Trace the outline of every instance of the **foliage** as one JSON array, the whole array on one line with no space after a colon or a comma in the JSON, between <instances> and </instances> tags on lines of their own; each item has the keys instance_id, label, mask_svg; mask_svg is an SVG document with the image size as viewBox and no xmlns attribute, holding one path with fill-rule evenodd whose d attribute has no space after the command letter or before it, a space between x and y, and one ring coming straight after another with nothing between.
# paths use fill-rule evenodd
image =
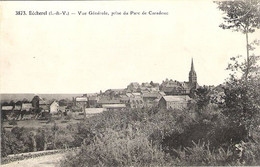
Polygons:
<instances>
[{"instance_id":1,"label":"foliage","mask_svg":"<svg viewBox=\"0 0 260 167\"><path fill-rule=\"evenodd\" d=\"M35 129L33 128L15 127L10 131L8 131L3 128L2 127L1 140L1 157L5 157L10 154L14 154L21 153L38 151L54 149L61 149L68 148L74 146L76 146L74 139L75 134L77 133L74 128L61 128L56 126L58 125L55 125L51 128L41 128Z\"/></svg>"},{"instance_id":2,"label":"foliage","mask_svg":"<svg viewBox=\"0 0 260 167\"><path fill-rule=\"evenodd\" d=\"M242 56L232 57L231 59L234 63L230 63L227 69L231 71L230 76L227 81L225 85L224 97L223 112L228 118L229 125L233 129L237 129L238 133L237 142L241 141L241 140L245 141L254 140L251 134L254 129L258 127L259 122L260 106L260 81L259 68L257 64L259 57L249 53L256 48L252 45L259 45L259 41L255 40L253 43L249 44L248 34L255 32L255 30L260 28L260 0L241 0L237 1L223 1L215 2L218 4L218 8L225 13L224 23L220 25L221 28L226 29L231 29L235 31L239 31L246 35L246 42L247 58L244 62L238 59Z\"/></svg>"},{"instance_id":3,"label":"foliage","mask_svg":"<svg viewBox=\"0 0 260 167\"><path fill-rule=\"evenodd\" d=\"M167 165L167 161L165 159L165 153L161 150L152 145L143 134L137 131L135 133L131 132L135 130L129 127L123 131L117 132L111 129L107 129L105 134L102 136L96 137L93 142L89 145L84 145L80 151L77 156L69 156L60 166L127 166L147 166L154 165L158 166Z\"/></svg>"},{"instance_id":4,"label":"foliage","mask_svg":"<svg viewBox=\"0 0 260 167\"><path fill-rule=\"evenodd\" d=\"M260 81L259 68L257 64L257 57L253 55L250 59L249 73L244 72L248 69L247 63L245 62L240 63L239 58L241 57L231 58L234 63L229 64L228 69L231 70L230 78L227 80L225 88L224 87L225 93L224 100L225 100L223 112L229 118L230 126L241 127L241 134L244 130L244 139L247 140L250 135L250 130L255 127L259 124L260 104L260 84L259 86Z\"/></svg>"},{"instance_id":5,"label":"foliage","mask_svg":"<svg viewBox=\"0 0 260 167\"><path fill-rule=\"evenodd\" d=\"M221 28L226 29L231 29L235 31L240 31L244 33L250 32L254 32L256 28L260 28L260 13L259 15L260 10L259 5L260 7L260 1L258 0L240 0L238 1L218 1L218 8L225 13L225 16L223 17L224 21L225 22L220 25Z\"/></svg>"},{"instance_id":6,"label":"foliage","mask_svg":"<svg viewBox=\"0 0 260 167\"><path fill-rule=\"evenodd\" d=\"M13 119L14 120L9 121L9 123L7 124L12 125L17 125L17 121Z\"/></svg>"},{"instance_id":7,"label":"foliage","mask_svg":"<svg viewBox=\"0 0 260 167\"><path fill-rule=\"evenodd\" d=\"M210 92L209 88L204 86L205 87L200 87L196 90L195 91L195 96L196 102L198 109L198 110L202 110L203 109L208 105L209 105L210 101Z\"/></svg>"},{"instance_id":8,"label":"foliage","mask_svg":"<svg viewBox=\"0 0 260 167\"><path fill-rule=\"evenodd\" d=\"M247 59L245 64L246 68L244 68L244 75L246 82L247 80L250 72L252 61L251 63L250 51L254 49L250 43L249 44L249 39L248 34L251 33L255 32L255 30L260 28L260 0L241 0L237 1L223 1L215 2L218 4L218 8L226 14L226 16L222 18L224 19L224 23L220 25L221 28L226 29L231 29L235 31L239 31L245 34L246 36L246 41ZM255 40L252 44L259 44L259 41Z\"/></svg>"}]
</instances>

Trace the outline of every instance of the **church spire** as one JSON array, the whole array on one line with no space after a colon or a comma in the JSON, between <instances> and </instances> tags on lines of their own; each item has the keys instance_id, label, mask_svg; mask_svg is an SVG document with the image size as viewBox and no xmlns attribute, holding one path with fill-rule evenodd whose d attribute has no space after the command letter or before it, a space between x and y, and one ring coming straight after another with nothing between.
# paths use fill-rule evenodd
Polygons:
<instances>
[{"instance_id":1,"label":"church spire","mask_svg":"<svg viewBox=\"0 0 260 167\"><path fill-rule=\"evenodd\" d=\"M193 62L193 58L192 57L191 66L191 71L195 71L194 68Z\"/></svg>"},{"instance_id":2,"label":"church spire","mask_svg":"<svg viewBox=\"0 0 260 167\"><path fill-rule=\"evenodd\" d=\"M189 83L192 84L197 84L197 77L196 73L194 69L193 59L192 57L191 64L191 69L189 73Z\"/></svg>"}]
</instances>

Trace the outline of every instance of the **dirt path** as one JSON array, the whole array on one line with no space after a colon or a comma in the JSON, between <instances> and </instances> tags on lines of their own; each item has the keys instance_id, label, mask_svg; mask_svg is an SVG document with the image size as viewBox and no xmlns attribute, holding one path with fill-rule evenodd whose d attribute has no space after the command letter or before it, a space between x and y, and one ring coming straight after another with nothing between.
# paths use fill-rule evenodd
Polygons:
<instances>
[{"instance_id":1,"label":"dirt path","mask_svg":"<svg viewBox=\"0 0 260 167\"><path fill-rule=\"evenodd\" d=\"M59 162L63 157L66 154L64 153L57 153L57 154L41 156L42 157L33 158L20 161L13 162L8 164L2 165L0 166L7 167L53 167L58 166Z\"/></svg>"}]
</instances>

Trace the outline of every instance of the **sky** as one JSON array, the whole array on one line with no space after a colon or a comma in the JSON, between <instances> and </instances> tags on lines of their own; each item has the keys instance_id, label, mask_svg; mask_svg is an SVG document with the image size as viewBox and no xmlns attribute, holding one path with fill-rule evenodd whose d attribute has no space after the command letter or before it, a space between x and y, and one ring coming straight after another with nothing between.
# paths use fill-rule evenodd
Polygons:
<instances>
[{"instance_id":1,"label":"sky","mask_svg":"<svg viewBox=\"0 0 260 167\"><path fill-rule=\"evenodd\" d=\"M39 2L1 2L0 25L0 93L86 93L103 91L107 89L124 88L131 82L161 82L167 78L180 81L187 81L192 57L197 75L199 85L217 85L223 83L228 75L228 71L225 70L231 57L241 54L245 57L246 53L244 34L218 28L222 21L222 13L212 1L201 0L195 1L188 0L184 1L177 0L175 1L113 1L105 2L101 1ZM122 12L127 11L144 12L142 11L168 12L168 15L119 15L115 16L93 15L80 16L76 15L62 16L35 16L31 15L23 16L15 15L15 11L67 11L71 13L81 11L87 12L92 11ZM250 41L260 36L259 31L249 35ZM259 54L259 47L255 52Z\"/></svg>"}]
</instances>

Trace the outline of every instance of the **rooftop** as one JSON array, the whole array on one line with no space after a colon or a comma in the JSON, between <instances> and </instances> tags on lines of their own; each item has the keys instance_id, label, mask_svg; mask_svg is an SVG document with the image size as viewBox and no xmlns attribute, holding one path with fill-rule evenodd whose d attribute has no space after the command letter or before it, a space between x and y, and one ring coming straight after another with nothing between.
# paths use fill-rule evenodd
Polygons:
<instances>
[{"instance_id":1,"label":"rooftop","mask_svg":"<svg viewBox=\"0 0 260 167\"><path fill-rule=\"evenodd\" d=\"M166 99L164 100L168 102L169 101L187 101L192 99L188 96L186 95L182 96L163 96L162 98Z\"/></svg>"}]
</instances>

